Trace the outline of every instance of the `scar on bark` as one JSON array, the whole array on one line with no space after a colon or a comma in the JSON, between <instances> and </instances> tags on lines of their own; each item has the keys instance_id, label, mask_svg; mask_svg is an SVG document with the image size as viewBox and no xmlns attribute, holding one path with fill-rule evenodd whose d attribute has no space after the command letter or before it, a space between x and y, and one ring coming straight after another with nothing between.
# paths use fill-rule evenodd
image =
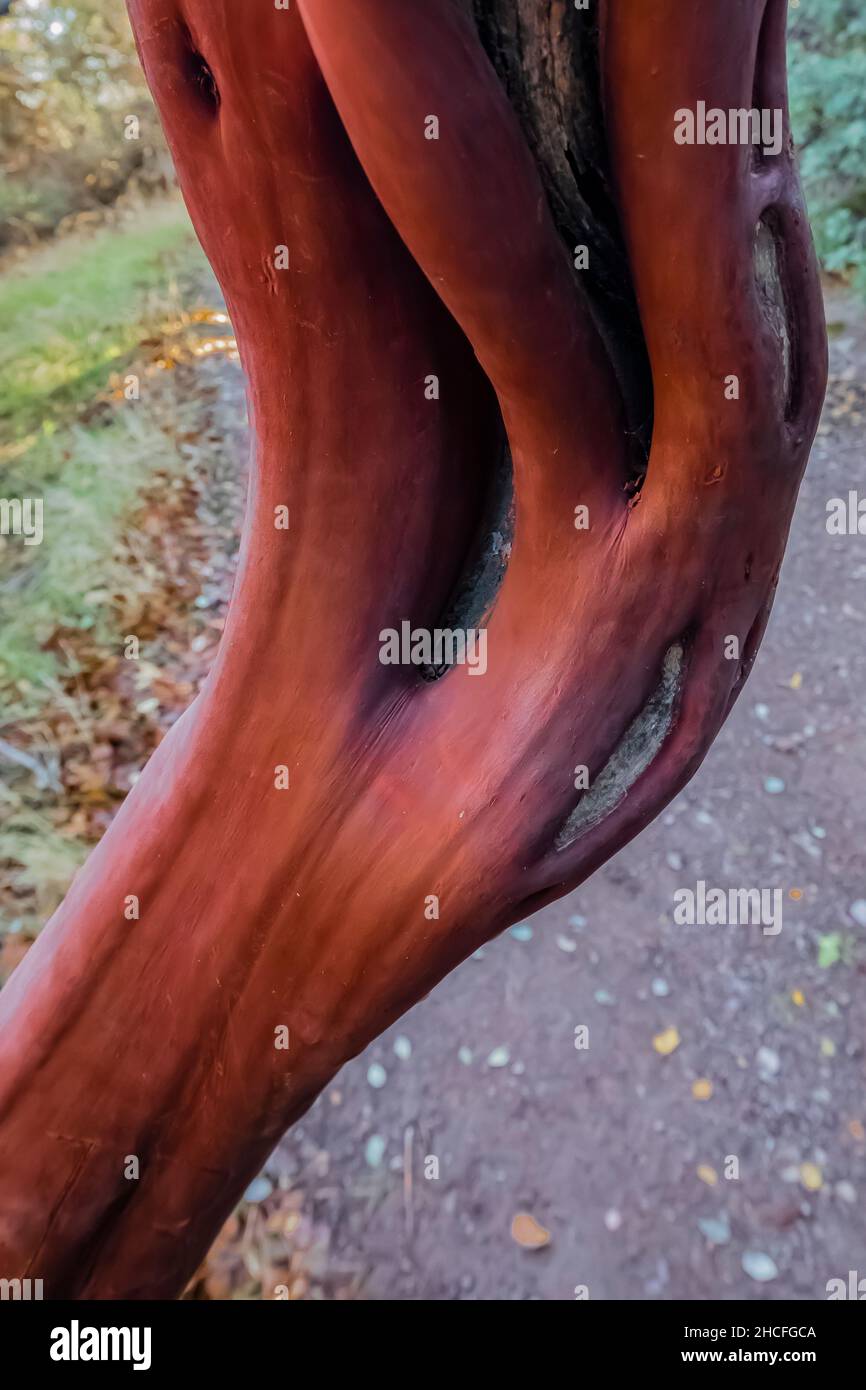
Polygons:
<instances>
[{"instance_id":1,"label":"scar on bark","mask_svg":"<svg viewBox=\"0 0 866 1390\"><path fill-rule=\"evenodd\" d=\"M564 850L573 844L581 834L593 828L623 801L631 787L649 767L663 746L675 722L677 701L682 685L686 662L686 644L683 640L672 645L665 654L659 683L637 716L629 726L614 752L557 833L554 844L557 851Z\"/></svg>"}]
</instances>

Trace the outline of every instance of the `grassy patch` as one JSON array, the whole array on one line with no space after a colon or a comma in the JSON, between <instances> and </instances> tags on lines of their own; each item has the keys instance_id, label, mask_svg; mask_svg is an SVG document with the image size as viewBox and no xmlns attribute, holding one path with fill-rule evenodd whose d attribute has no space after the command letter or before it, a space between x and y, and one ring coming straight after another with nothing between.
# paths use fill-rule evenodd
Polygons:
<instances>
[{"instance_id":1,"label":"grassy patch","mask_svg":"<svg viewBox=\"0 0 866 1390\"><path fill-rule=\"evenodd\" d=\"M42 543L28 546L19 534L0 538L0 983L62 897L77 866L104 831L162 735L193 696L222 631L209 556L230 552L243 499L242 469L234 472L243 430L236 404L242 392L231 333L214 282L181 205L146 205L135 219L57 241L10 268L0 293L0 499L42 502ZM212 463L221 481L217 493L227 511L201 511L199 503ZM131 659L124 649L128 633L142 644ZM127 376L135 376L138 391L124 391ZM210 591L199 607L203 578Z\"/></svg>"},{"instance_id":2,"label":"grassy patch","mask_svg":"<svg viewBox=\"0 0 866 1390\"><path fill-rule=\"evenodd\" d=\"M14 456L11 446L53 425L106 387L110 376L125 364L148 327L178 306L178 277L203 262L183 205L173 201L148 207L119 226L104 227L88 236L74 235L34 254L20 266L7 269L0 287L0 445Z\"/></svg>"},{"instance_id":3,"label":"grassy patch","mask_svg":"<svg viewBox=\"0 0 866 1390\"><path fill-rule=\"evenodd\" d=\"M181 204L145 207L137 221L103 229L85 240L76 236L44 249L7 275L0 298L0 497L43 499L44 539L39 546L25 546L21 537L0 537L0 686L5 687L6 719L18 717L37 706L56 677L57 648L46 644L59 629L91 629L103 621L107 595L126 580L115 554L122 520L156 470L174 471L178 458L171 439L145 401L112 403L108 385L130 364L141 342L181 313L184 279L205 265Z\"/></svg>"},{"instance_id":4,"label":"grassy patch","mask_svg":"<svg viewBox=\"0 0 866 1390\"><path fill-rule=\"evenodd\" d=\"M91 631L102 641L110 640L111 597L129 584L128 557L118 557L118 540L125 516L134 508L139 493L158 469L168 473L178 470L178 456L168 436L140 410L127 406L98 429L72 425L41 441L36 451L42 480L37 490L44 499L44 538L40 547L22 548L19 540L5 542L6 548L19 547L13 563L0 568L0 685L16 687L10 709L19 715L33 710L52 689L58 667L68 667L54 637L65 629Z\"/></svg>"}]
</instances>

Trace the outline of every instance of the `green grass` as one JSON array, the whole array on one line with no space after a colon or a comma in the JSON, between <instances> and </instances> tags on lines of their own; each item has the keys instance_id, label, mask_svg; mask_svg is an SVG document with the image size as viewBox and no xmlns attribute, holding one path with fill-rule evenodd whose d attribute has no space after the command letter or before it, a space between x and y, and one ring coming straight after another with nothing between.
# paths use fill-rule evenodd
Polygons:
<instances>
[{"instance_id":1,"label":"green grass","mask_svg":"<svg viewBox=\"0 0 866 1390\"><path fill-rule=\"evenodd\" d=\"M50 475L37 490L44 499L44 538L40 546L18 549L15 570L0 563L0 686L12 683L25 695L24 708L29 708L37 691L47 692L57 673L57 656L43 646L58 628L93 629L105 640L112 593L123 593L130 579L116 558L118 537L125 519L157 468L176 472L179 461L168 437L141 411L129 406L96 431L73 425L61 429L30 452L40 474Z\"/></svg>"},{"instance_id":2,"label":"green grass","mask_svg":"<svg viewBox=\"0 0 866 1390\"><path fill-rule=\"evenodd\" d=\"M121 371L133 357L137 344L180 311L183 279L201 272L205 263L181 204L171 203L144 208L136 222L58 241L6 273L0 301L0 496L43 498L44 540L27 548L19 537L0 538L0 678L6 722L33 713L57 685L58 657L42 645L58 627L100 630L109 619L108 596L129 581L115 555L124 520L156 469L178 470L177 451L146 400L124 402L89 417L84 412L108 388L110 373Z\"/></svg>"},{"instance_id":3,"label":"green grass","mask_svg":"<svg viewBox=\"0 0 866 1390\"><path fill-rule=\"evenodd\" d=\"M58 712L67 718L87 746L99 708L85 684L79 685L76 651L65 638L69 631L88 634L94 641L78 645L89 653L119 651L123 602L150 580L136 569L130 524L157 472L176 477L184 468L174 440L174 430L195 427L196 401L185 399L175 371L146 371L155 351L141 347L143 338L159 339L206 283L206 264L179 201L144 206L134 220L57 240L6 270L0 288L0 497L43 499L43 543L27 548L20 537L0 538L0 735L50 759L60 753L50 745ZM0 870L10 894L0 924L33 935L61 898L89 846L64 826L65 793L40 793L29 777L0 760ZM110 379L132 365L143 386L139 401L112 398Z\"/></svg>"},{"instance_id":4,"label":"green grass","mask_svg":"<svg viewBox=\"0 0 866 1390\"><path fill-rule=\"evenodd\" d=\"M58 241L5 273L0 289L0 444L21 440L94 397L107 384L110 373L121 368L147 326L171 308L178 295L169 291L170 283L201 258L183 205L172 202L143 208L135 221Z\"/></svg>"}]
</instances>

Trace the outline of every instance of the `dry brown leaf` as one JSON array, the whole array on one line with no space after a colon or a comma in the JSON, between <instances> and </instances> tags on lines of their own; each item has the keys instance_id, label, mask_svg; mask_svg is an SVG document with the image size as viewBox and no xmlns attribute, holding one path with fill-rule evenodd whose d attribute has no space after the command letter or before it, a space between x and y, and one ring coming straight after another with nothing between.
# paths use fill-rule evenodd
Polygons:
<instances>
[{"instance_id":1,"label":"dry brown leaf","mask_svg":"<svg viewBox=\"0 0 866 1390\"><path fill-rule=\"evenodd\" d=\"M541 1249L550 1243L550 1232L540 1225L531 1214L522 1212L515 1215L512 1221L511 1232L513 1238L517 1244L526 1249Z\"/></svg>"}]
</instances>

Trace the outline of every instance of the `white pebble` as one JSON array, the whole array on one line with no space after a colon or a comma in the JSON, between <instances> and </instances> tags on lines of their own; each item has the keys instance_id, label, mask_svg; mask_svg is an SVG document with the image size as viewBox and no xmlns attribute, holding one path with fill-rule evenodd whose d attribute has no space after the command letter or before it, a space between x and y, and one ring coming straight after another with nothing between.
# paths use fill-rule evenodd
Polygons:
<instances>
[{"instance_id":1,"label":"white pebble","mask_svg":"<svg viewBox=\"0 0 866 1390\"><path fill-rule=\"evenodd\" d=\"M487 1059L487 1064L492 1068L501 1068L507 1066L510 1060L510 1053L508 1048L503 1045L492 1050Z\"/></svg>"},{"instance_id":2,"label":"white pebble","mask_svg":"<svg viewBox=\"0 0 866 1390\"><path fill-rule=\"evenodd\" d=\"M744 1271L754 1280L761 1283L771 1281L778 1276L778 1269L772 1258L764 1252L748 1251L743 1254L741 1263Z\"/></svg>"},{"instance_id":3,"label":"white pebble","mask_svg":"<svg viewBox=\"0 0 866 1390\"><path fill-rule=\"evenodd\" d=\"M378 1134L373 1134L367 1141L365 1148L365 1159L368 1165L372 1168L376 1168L380 1166L386 1150L386 1140Z\"/></svg>"},{"instance_id":4,"label":"white pebble","mask_svg":"<svg viewBox=\"0 0 866 1390\"><path fill-rule=\"evenodd\" d=\"M781 1065L779 1056L774 1050L763 1045L758 1051L757 1056L757 1062L759 1070L764 1078L770 1078L778 1074Z\"/></svg>"},{"instance_id":5,"label":"white pebble","mask_svg":"<svg viewBox=\"0 0 866 1390\"><path fill-rule=\"evenodd\" d=\"M244 1200L252 1204L257 1204L266 1200L273 1192L273 1185L269 1179L264 1175L260 1175L253 1181L244 1193Z\"/></svg>"}]
</instances>

